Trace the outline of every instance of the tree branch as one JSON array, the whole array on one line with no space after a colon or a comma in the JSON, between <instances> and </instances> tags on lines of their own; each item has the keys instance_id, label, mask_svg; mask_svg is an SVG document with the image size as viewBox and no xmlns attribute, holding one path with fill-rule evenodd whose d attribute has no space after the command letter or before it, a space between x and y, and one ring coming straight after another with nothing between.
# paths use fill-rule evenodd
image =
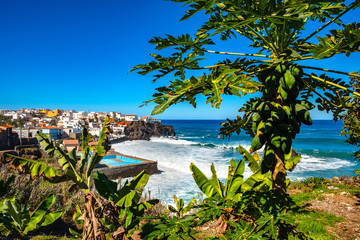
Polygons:
<instances>
[{"instance_id":1,"label":"tree branch","mask_svg":"<svg viewBox=\"0 0 360 240\"><path fill-rule=\"evenodd\" d=\"M267 58L271 59L271 57L266 55L254 54L238 53L226 52L222 52L209 50L205 50L205 52L217 54L233 55L241 56L245 56L260 57Z\"/></svg>"},{"instance_id":2,"label":"tree branch","mask_svg":"<svg viewBox=\"0 0 360 240\"><path fill-rule=\"evenodd\" d=\"M320 68L308 66L300 66L303 68L318 70L322 71L331 72L335 73L340 74L356 77L360 78L360 75L355 74L351 73L344 72L340 71L333 70Z\"/></svg>"},{"instance_id":3,"label":"tree branch","mask_svg":"<svg viewBox=\"0 0 360 240\"><path fill-rule=\"evenodd\" d=\"M352 93L355 95L359 96L360 98L360 93L353 91L347 88L327 80L317 77L316 76L304 73L304 75L308 76L309 77L313 78L328 85L330 85L344 90Z\"/></svg>"},{"instance_id":4,"label":"tree branch","mask_svg":"<svg viewBox=\"0 0 360 240\"><path fill-rule=\"evenodd\" d=\"M340 14L336 16L336 17L329 21L321 27L309 35L309 36L302 40L302 42L306 42L308 40L316 34L321 31L336 20L343 16L345 14L349 11L354 8L355 5L351 4L351 6L345 10Z\"/></svg>"}]
</instances>

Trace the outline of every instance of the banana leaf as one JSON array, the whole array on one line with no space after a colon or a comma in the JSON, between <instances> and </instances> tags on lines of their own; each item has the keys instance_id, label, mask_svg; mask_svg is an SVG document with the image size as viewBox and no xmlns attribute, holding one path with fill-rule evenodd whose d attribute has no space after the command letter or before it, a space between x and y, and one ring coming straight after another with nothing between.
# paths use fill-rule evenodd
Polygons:
<instances>
[{"instance_id":1,"label":"banana leaf","mask_svg":"<svg viewBox=\"0 0 360 240\"><path fill-rule=\"evenodd\" d=\"M41 176L48 178L52 178L57 176L61 174L58 170L40 161L27 159L12 155L8 154L5 155L7 156L3 162L6 163L11 163L10 167L17 169L18 169L22 172L26 173L30 173L31 177L31 178L35 178Z\"/></svg>"},{"instance_id":2,"label":"banana leaf","mask_svg":"<svg viewBox=\"0 0 360 240\"><path fill-rule=\"evenodd\" d=\"M239 153L243 155L244 160L248 163L249 168L251 169L253 173L255 173L260 169L260 165L259 164L255 159L245 148L240 145L239 145L238 149Z\"/></svg>"},{"instance_id":3,"label":"banana leaf","mask_svg":"<svg viewBox=\"0 0 360 240\"><path fill-rule=\"evenodd\" d=\"M105 198L111 201L112 201L114 196L117 191L117 183L107 178L107 176L102 172L97 172L99 171L95 172L93 176L94 180L95 187L100 195Z\"/></svg>"},{"instance_id":4,"label":"banana leaf","mask_svg":"<svg viewBox=\"0 0 360 240\"><path fill-rule=\"evenodd\" d=\"M58 159L58 161L63 170L66 171L69 167L73 170L75 175L77 162L75 149L69 153L68 154L51 140L49 136L46 135L39 131L36 134L36 136L39 141L42 148L51 156L53 156Z\"/></svg>"},{"instance_id":5,"label":"banana leaf","mask_svg":"<svg viewBox=\"0 0 360 240\"><path fill-rule=\"evenodd\" d=\"M110 150L111 146L108 141L107 135L110 133L110 123L114 120L108 116L105 119L99 138L97 145L94 152L90 158L88 162L88 164L86 172L86 176L90 176L92 172L96 165L97 164L102 160L103 156L105 156L108 150Z\"/></svg>"},{"instance_id":6,"label":"banana leaf","mask_svg":"<svg viewBox=\"0 0 360 240\"><path fill-rule=\"evenodd\" d=\"M226 198L229 199L234 199L234 197L241 189L241 187L244 181L243 178L243 174L245 170L245 162L241 160L241 161L238 162L235 169L233 169L230 165L229 170L229 172L226 187ZM231 161L235 161L234 162L236 161L232 159Z\"/></svg>"},{"instance_id":7,"label":"banana leaf","mask_svg":"<svg viewBox=\"0 0 360 240\"><path fill-rule=\"evenodd\" d=\"M193 177L196 183L202 192L208 197L221 197L222 195L223 194L218 191L221 189L216 188L206 176L192 163L191 162L190 169L193 173Z\"/></svg>"},{"instance_id":8,"label":"banana leaf","mask_svg":"<svg viewBox=\"0 0 360 240\"><path fill-rule=\"evenodd\" d=\"M81 142L82 154L79 167L81 175L82 174L84 173L84 167L89 157L90 150L90 146L87 144L93 140L90 136L87 128L83 128Z\"/></svg>"},{"instance_id":9,"label":"banana leaf","mask_svg":"<svg viewBox=\"0 0 360 240\"><path fill-rule=\"evenodd\" d=\"M212 177L210 181L215 187L215 188L219 190L218 191L221 197L224 197L224 187L222 182L218 179L217 174L215 169L214 164L213 165L212 163L210 168L212 173Z\"/></svg>"},{"instance_id":10,"label":"banana leaf","mask_svg":"<svg viewBox=\"0 0 360 240\"><path fill-rule=\"evenodd\" d=\"M138 174L133 180L128 183L123 187L115 194L114 199L113 201L118 205L123 207L129 207L133 205L133 203L136 204L139 202L142 192L143 189L147 183L149 178L149 174L144 170Z\"/></svg>"}]
</instances>

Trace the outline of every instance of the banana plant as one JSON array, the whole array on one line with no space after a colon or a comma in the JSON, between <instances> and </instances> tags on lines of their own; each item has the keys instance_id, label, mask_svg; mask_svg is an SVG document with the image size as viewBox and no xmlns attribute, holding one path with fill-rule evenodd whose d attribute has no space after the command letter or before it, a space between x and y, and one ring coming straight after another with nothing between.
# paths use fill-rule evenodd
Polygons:
<instances>
[{"instance_id":1,"label":"banana plant","mask_svg":"<svg viewBox=\"0 0 360 240\"><path fill-rule=\"evenodd\" d=\"M14 181L15 177L13 174L12 177L11 175L5 183L5 181L1 179L0 182L0 197L3 197L8 191L10 183Z\"/></svg>"},{"instance_id":2,"label":"banana plant","mask_svg":"<svg viewBox=\"0 0 360 240\"><path fill-rule=\"evenodd\" d=\"M118 190L118 184L115 182L107 178L105 174L101 172L96 172L94 175L94 179L95 187L99 194L114 204L109 205L114 207L112 212L118 212L118 218L113 218L108 215L98 216L103 225L111 231L116 231L113 236L122 239L125 235L128 239L139 226L140 221L139 218L143 216L144 212L159 202L159 200L155 199L147 201L141 201L142 192L149 179L149 174L143 170L131 181L126 181L125 185Z\"/></svg>"},{"instance_id":3,"label":"banana plant","mask_svg":"<svg viewBox=\"0 0 360 240\"><path fill-rule=\"evenodd\" d=\"M168 212L175 213L178 219L179 218L183 216L191 210L196 203L196 201L194 197L185 207L183 199L178 199L176 195L174 195L174 201L176 205L176 207L174 207L170 205L168 206L168 210L165 210Z\"/></svg>"},{"instance_id":4,"label":"banana plant","mask_svg":"<svg viewBox=\"0 0 360 240\"><path fill-rule=\"evenodd\" d=\"M37 207L35 211L30 214L24 206L20 206L16 201L15 198L9 198L2 201L0 208L1 215L0 216L0 234L7 236L11 233L18 233L22 239L31 231L35 230L41 227L51 224L56 220L62 215L62 211L49 212L49 210L55 201L55 195L51 194Z\"/></svg>"},{"instance_id":5,"label":"banana plant","mask_svg":"<svg viewBox=\"0 0 360 240\"><path fill-rule=\"evenodd\" d=\"M257 159L260 159L256 152L253 157L246 149L239 145L239 152L243 155L245 160L249 163L249 168L254 172L251 176L244 181L245 161L243 160L236 162L234 159L230 160L230 165L228 171L228 177L225 185L218 179L214 164L211 165L212 176L209 180L201 170L200 170L193 164L190 165L190 168L193 173L193 177L196 183L200 189L208 198L217 197L231 200L235 202L239 201L243 193L247 191L254 190L266 190L270 189L271 183L269 175L262 174L261 171L260 166Z\"/></svg>"},{"instance_id":6,"label":"banana plant","mask_svg":"<svg viewBox=\"0 0 360 240\"><path fill-rule=\"evenodd\" d=\"M88 129L84 128L82 134L81 142L82 152L81 158L78 160L75 149L69 152L67 152L48 136L38 131L36 136L40 143L40 146L51 156L57 159L62 171L61 171L40 161L27 159L8 154L5 160L2 161L5 163L10 163L11 167L30 174L32 178L42 176L53 183L58 183L66 181L72 181L74 184L70 187L70 191L77 187L89 191L91 186L91 175L94 168L102 159L111 148L107 136L110 131L109 125L114 120L107 116L104 122L97 145L94 149L87 144L93 140L89 134Z\"/></svg>"}]
</instances>

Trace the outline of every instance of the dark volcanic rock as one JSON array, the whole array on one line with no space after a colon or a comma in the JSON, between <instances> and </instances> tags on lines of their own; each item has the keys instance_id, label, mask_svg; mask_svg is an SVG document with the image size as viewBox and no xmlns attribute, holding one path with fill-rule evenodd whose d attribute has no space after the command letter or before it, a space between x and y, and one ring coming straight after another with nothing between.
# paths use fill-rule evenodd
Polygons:
<instances>
[{"instance_id":1,"label":"dark volcanic rock","mask_svg":"<svg viewBox=\"0 0 360 240\"><path fill-rule=\"evenodd\" d=\"M160 123L149 123L141 121L134 121L126 127L125 128L124 133L127 140L150 140L150 138L154 136L156 137L167 136L171 137L176 135L175 132L174 127L170 125L164 125Z\"/></svg>"}]
</instances>

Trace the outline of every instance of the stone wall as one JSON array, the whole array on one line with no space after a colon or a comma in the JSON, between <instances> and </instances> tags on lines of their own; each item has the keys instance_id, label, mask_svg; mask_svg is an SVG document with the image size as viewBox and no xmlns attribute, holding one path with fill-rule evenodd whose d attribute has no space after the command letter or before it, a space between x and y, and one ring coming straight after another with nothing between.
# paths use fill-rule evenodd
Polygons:
<instances>
[{"instance_id":1,"label":"stone wall","mask_svg":"<svg viewBox=\"0 0 360 240\"><path fill-rule=\"evenodd\" d=\"M134 177L139 174L142 170L146 170L149 174L154 174L158 173L157 162L150 161L148 162L147 162L115 167L111 167L95 168L93 172L99 171L104 172L109 179L114 179L130 177Z\"/></svg>"}]
</instances>

